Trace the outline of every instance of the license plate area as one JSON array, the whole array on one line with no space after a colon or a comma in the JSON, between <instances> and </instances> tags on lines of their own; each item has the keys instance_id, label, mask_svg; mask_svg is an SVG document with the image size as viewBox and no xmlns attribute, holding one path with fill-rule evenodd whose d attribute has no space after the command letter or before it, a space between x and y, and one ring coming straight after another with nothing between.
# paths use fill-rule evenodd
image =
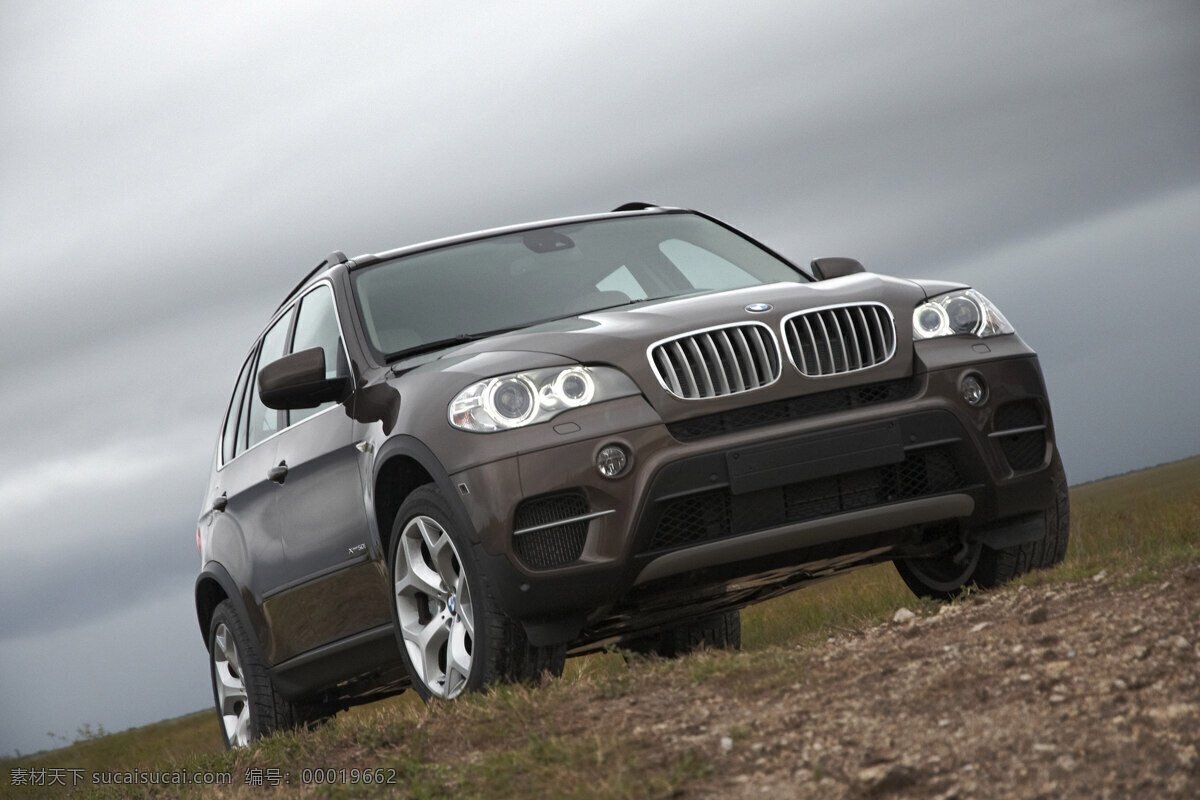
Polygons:
<instances>
[{"instance_id":1,"label":"license plate area","mask_svg":"<svg viewBox=\"0 0 1200 800\"><path fill-rule=\"evenodd\" d=\"M905 456L899 424L893 420L840 429L834 432L815 433L787 440L728 451L726 458L731 492L736 495L902 462Z\"/></svg>"}]
</instances>

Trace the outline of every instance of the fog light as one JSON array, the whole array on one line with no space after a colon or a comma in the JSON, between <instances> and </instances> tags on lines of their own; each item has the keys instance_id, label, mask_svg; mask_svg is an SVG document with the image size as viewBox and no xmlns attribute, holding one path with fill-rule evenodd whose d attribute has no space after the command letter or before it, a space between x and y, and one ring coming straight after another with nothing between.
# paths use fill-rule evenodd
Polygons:
<instances>
[{"instance_id":1,"label":"fog light","mask_svg":"<svg viewBox=\"0 0 1200 800\"><path fill-rule=\"evenodd\" d=\"M965 402L972 406L978 406L984 403L987 398L987 391L986 386L982 378L977 375L971 374L962 379L960 386L961 395Z\"/></svg>"},{"instance_id":2,"label":"fog light","mask_svg":"<svg viewBox=\"0 0 1200 800\"><path fill-rule=\"evenodd\" d=\"M607 445L600 450L597 456L597 468L601 475L607 478L614 478L622 474L628 465L629 457L625 449L618 445Z\"/></svg>"}]
</instances>

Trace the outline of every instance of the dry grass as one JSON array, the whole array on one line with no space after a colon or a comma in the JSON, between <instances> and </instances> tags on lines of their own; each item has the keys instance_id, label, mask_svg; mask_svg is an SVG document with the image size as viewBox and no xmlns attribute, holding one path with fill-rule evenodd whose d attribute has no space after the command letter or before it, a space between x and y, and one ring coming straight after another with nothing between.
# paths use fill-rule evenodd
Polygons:
<instances>
[{"instance_id":1,"label":"dry grass","mask_svg":"<svg viewBox=\"0 0 1200 800\"><path fill-rule=\"evenodd\" d=\"M847 630L861 630L885 619L898 607L917 603L888 564L829 581L745 610L743 620L745 654L704 652L677 662L641 661L628 668L619 654L600 654L570 661L565 677L541 687L503 687L449 704L421 705L412 693L347 712L317 730L277 736L238 753L222 752L211 710L79 743L57 751L0 762L0 796L20 796L18 789L9 785L13 769L76 768L87 770L142 769L231 772L236 786L215 791L210 787L143 788L144 796L258 796L298 789L303 768L382 769L396 784L309 784L306 788L327 796L403 795L410 797L568 797L591 798L668 797L708 774L711 762L690 753L666 762L651 760L589 711L598 701L634 697L649 689L718 681L739 695L803 680L795 649ZM1066 580L1104 570L1123 580L1144 582L1179 564L1200 561L1200 459L1196 458L1072 488L1072 542L1065 565L1021 580L1030 584ZM285 788L242 786L248 770L276 770L291 777ZM99 795L128 796L121 787L108 787ZM56 792L42 789L37 796L52 796Z\"/></svg>"}]
</instances>

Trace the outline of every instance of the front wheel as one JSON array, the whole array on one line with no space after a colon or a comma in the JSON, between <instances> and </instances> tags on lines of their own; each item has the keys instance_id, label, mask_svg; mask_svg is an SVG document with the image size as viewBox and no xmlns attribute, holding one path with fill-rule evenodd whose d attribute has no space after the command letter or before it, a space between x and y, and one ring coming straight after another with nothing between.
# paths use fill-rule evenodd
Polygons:
<instances>
[{"instance_id":1,"label":"front wheel","mask_svg":"<svg viewBox=\"0 0 1200 800\"><path fill-rule=\"evenodd\" d=\"M1055 501L1043 513L1044 535L1036 541L995 549L977 542L941 555L916 559L896 560L895 565L901 577L912 591L919 596L950 600L968 585L975 585L984 589L996 587L1032 570L1050 568L1064 561L1069 539L1069 493L1062 463L1056 458L1051 467Z\"/></svg>"},{"instance_id":2,"label":"front wheel","mask_svg":"<svg viewBox=\"0 0 1200 800\"><path fill-rule=\"evenodd\" d=\"M450 507L435 485L419 487L405 500L395 520L389 546L389 565L393 591L392 614L401 655L415 690L426 702L432 697L450 699L469 691L478 691L493 682L536 679L544 671L560 676L565 662L565 645L537 648L530 646L520 625L503 614L493 598L469 540L455 525Z\"/></svg>"}]
</instances>

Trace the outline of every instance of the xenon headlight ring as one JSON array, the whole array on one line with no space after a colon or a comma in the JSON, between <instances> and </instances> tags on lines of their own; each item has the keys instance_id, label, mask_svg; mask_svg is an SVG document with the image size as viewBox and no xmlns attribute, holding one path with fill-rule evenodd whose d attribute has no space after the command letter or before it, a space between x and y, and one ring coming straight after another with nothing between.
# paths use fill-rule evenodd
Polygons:
<instances>
[{"instance_id":1,"label":"xenon headlight ring","mask_svg":"<svg viewBox=\"0 0 1200 800\"><path fill-rule=\"evenodd\" d=\"M460 391L447 406L447 419L452 426L461 430L479 433L493 433L548 421L564 411L639 393L636 384L624 373L614 368L571 365L564 367L537 369L497 376L478 381Z\"/></svg>"},{"instance_id":2,"label":"xenon headlight ring","mask_svg":"<svg viewBox=\"0 0 1200 800\"><path fill-rule=\"evenodd\" d=\"M916 306L913 313L913 337L916 341L954 335L972 335L982 338L1016 332L1012 326L995 305L980 293L971 289L950 292L930 299Z\"/></svg>"}]
</instances>

